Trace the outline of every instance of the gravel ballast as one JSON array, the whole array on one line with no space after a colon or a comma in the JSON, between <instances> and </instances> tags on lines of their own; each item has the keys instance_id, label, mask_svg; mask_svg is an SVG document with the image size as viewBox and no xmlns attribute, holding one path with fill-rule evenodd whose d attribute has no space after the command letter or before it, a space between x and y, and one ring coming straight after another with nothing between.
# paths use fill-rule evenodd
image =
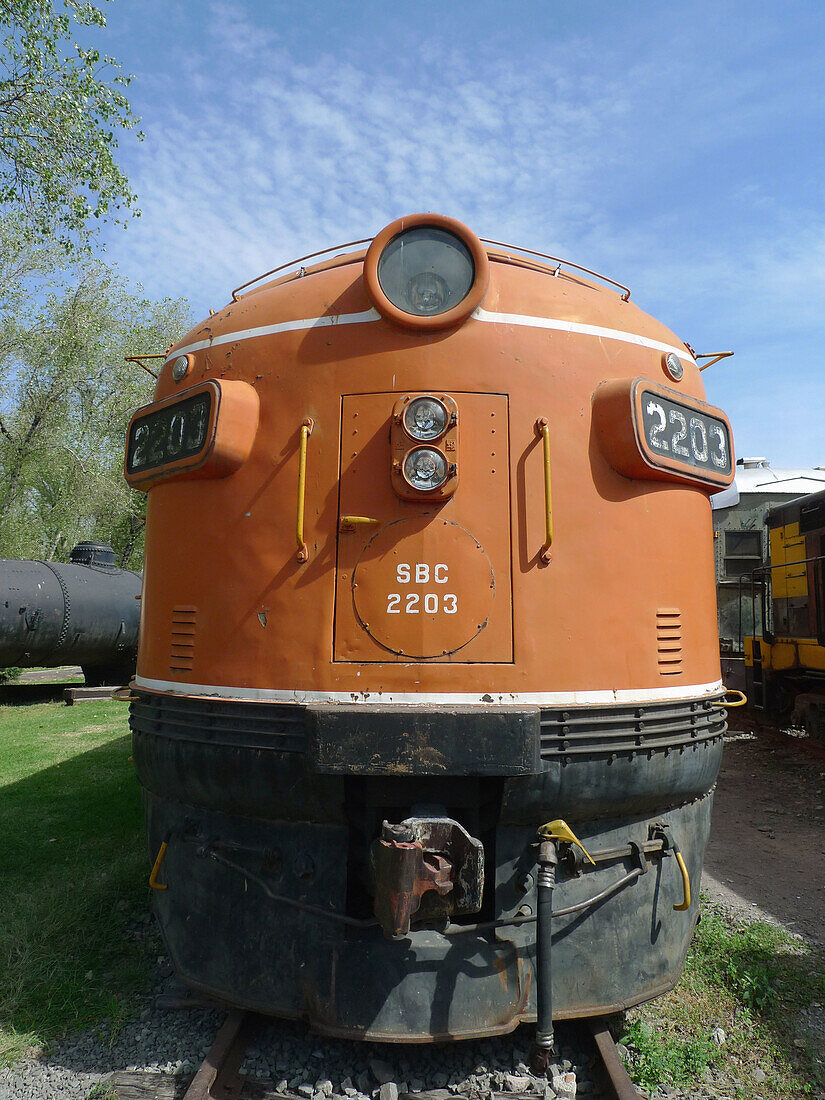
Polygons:
<instances>
[{"instance_id":1,"label":"gravel ballast","mask_svg":"<svg viewBox=\"0 0 825 1100\"><path fill-rule=\"evenodd\" d=\"M598 1071L590 1046L578 1047L573 1029L559 1026L556 1053L547 1079L533 1078L527 1066L532 1029L524 1026L509 1036L447 1044L409 1045L368 1043L331 1039L313 1034L299 1022L268 1020L249 1046L242 1072L249 1077L272 1082L277 1089L313 1100L399 1100L406 1093L430 1093L426 1100L446 1100L455 1095L482 1100L495 1092L538 1095L549 1100L595 1095L594 1076ZM0 1100L84 1100L116 1071L157 1072L183 1077L192 1075L201 1063L226 1015L222 1011L201 1008L173 1010L157 1008L154 995L138 1002L134 1014L115 1029L107 1025L57 1040L9 1068L0 1070Z\"/></svg>"}]
</instances>

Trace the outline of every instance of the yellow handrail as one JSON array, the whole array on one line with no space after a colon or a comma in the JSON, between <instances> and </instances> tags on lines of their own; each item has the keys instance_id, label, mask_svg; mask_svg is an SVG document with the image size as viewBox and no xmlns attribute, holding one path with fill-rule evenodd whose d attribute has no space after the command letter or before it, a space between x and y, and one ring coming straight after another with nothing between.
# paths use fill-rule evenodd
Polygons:
<instances>
[{"instance_id":1,"label":"yellow handrail","mask_svg":"<svg viewBox=\"0 0 825 1100\"><path fill-rule=\"evenodd\" d=\"M302 564L307 561L309 556L307 547L304 540L304 521L305 499L307 443L314 427L314 423L311 418L306 418L302 423L300 431L298 488L296 525L297 561Z\"/></svg>"},{"instance_id":2,"label":"yellow handrail","mask_svg":"<svg viewBox=\"0 0 825 1100\"><path fill-rule=\"evenodd\" d=\"M683 902L680 904L673 904L674 911L684 911L689 909L691 904L691 887L689 873L683 857L678 847L674 844L673 849L674 855L681 874L683 890Z\"/></svg>"},{"instance_id":3,"label":"yellow handrail","mask_svg":"<svg viewBox=\"0 0 825 1100\"><path fill-rule=\"evenodd\" d=\"M737 689L726 689L724 698L719 702L714 702L712 705L714 709L720 709L727 710L747 705L748 700L745 693ZM738 696L738 699L728 699L728 696Z\"/></svg>"},{"instance_id":4,"label":"yellow handrail","mask_svg":"<svg viewBox=\"0 0 825 1100\"><path fill-rule=\"evenodd\" d=\"M160 891L169 888L164 884L158 884L157 877L164 859L165 854L169 844L164 840L160 847L149 878L149 886L154 890Z\"/></svg>"},{"instance_id":5,"label":"yellow handrail","mask_svg":"<svg viewBox=\"0 0 825 1100\"><path fill-rule=\"evenodd\" d=\"M536 423L536 429L542 437L543 449L545 494L545 541L540 552L540 556L543 561L548 562L551 556L551 548L553 540L553 522L551 482L550 431L548 419L540 418Z\"/></svg>"}]
</instances>

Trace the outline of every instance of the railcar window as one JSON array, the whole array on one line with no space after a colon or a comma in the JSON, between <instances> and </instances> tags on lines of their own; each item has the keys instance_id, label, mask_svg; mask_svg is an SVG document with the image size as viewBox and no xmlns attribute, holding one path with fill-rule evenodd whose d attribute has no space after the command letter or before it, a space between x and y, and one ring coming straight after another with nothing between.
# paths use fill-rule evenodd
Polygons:
<instances>
[{"instance_id":1,"label":"railcar window","mask_svg":"<svg viewBox=\"0 0 825 1100\"><path fill-rule=\"evenodd\" d=\"M725 576L730 577L737 577L751 572L762 564L762 539L761 532L757 530L732 530L724 532L724 556Z\"/></svg>"}]
</instances>

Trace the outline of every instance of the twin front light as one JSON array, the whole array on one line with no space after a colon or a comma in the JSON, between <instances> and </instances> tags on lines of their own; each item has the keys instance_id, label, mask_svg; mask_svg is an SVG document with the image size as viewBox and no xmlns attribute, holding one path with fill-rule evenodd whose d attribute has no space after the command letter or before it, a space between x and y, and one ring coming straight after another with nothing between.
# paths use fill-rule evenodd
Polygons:
<instances>
[{"instance_id":1,"label":"twin front light","mask_svg":"<svg viewBox=\"0 0 825 1100\"><path fill-rule=\"evenodd\" d=\"M424 493L428 499L446 499L455 491L457 480L458 413L455 401L448 394L407 394L398 401L393 410L391 437L392 463L392 478L395 491L404 499L421 499Z\"/></svg>"}]
</instances>

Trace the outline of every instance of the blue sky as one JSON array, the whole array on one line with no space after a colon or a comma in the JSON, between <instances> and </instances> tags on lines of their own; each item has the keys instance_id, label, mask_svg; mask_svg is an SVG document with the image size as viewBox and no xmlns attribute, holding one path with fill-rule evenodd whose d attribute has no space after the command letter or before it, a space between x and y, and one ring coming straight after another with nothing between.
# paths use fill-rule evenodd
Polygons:
<instances>
[{"instance_id":1,"label":"blue sky","mask_svg":"<svg viewBox=\"0 0 825 1100\"><path fill-rule=\"evenodd\" d=\"M481 235L561 255L627 283L635 301L703 353L732 349L737 355L704 374L709 398L731 415L738 455L767 455L775 466L825 464L825 3L807 2L624 3L577 0L486 2L282 2L278 0L118 0L105 6L109 25L102 43L135 76L129 94L147 139L121 138L120 156L144 215L126 231L106 230L107 255L153 296L186 296L200 316L225 304L234 285L313 249L373 235L396 216L428 209L460 218Z\"/></svg>"}]
</instances>

